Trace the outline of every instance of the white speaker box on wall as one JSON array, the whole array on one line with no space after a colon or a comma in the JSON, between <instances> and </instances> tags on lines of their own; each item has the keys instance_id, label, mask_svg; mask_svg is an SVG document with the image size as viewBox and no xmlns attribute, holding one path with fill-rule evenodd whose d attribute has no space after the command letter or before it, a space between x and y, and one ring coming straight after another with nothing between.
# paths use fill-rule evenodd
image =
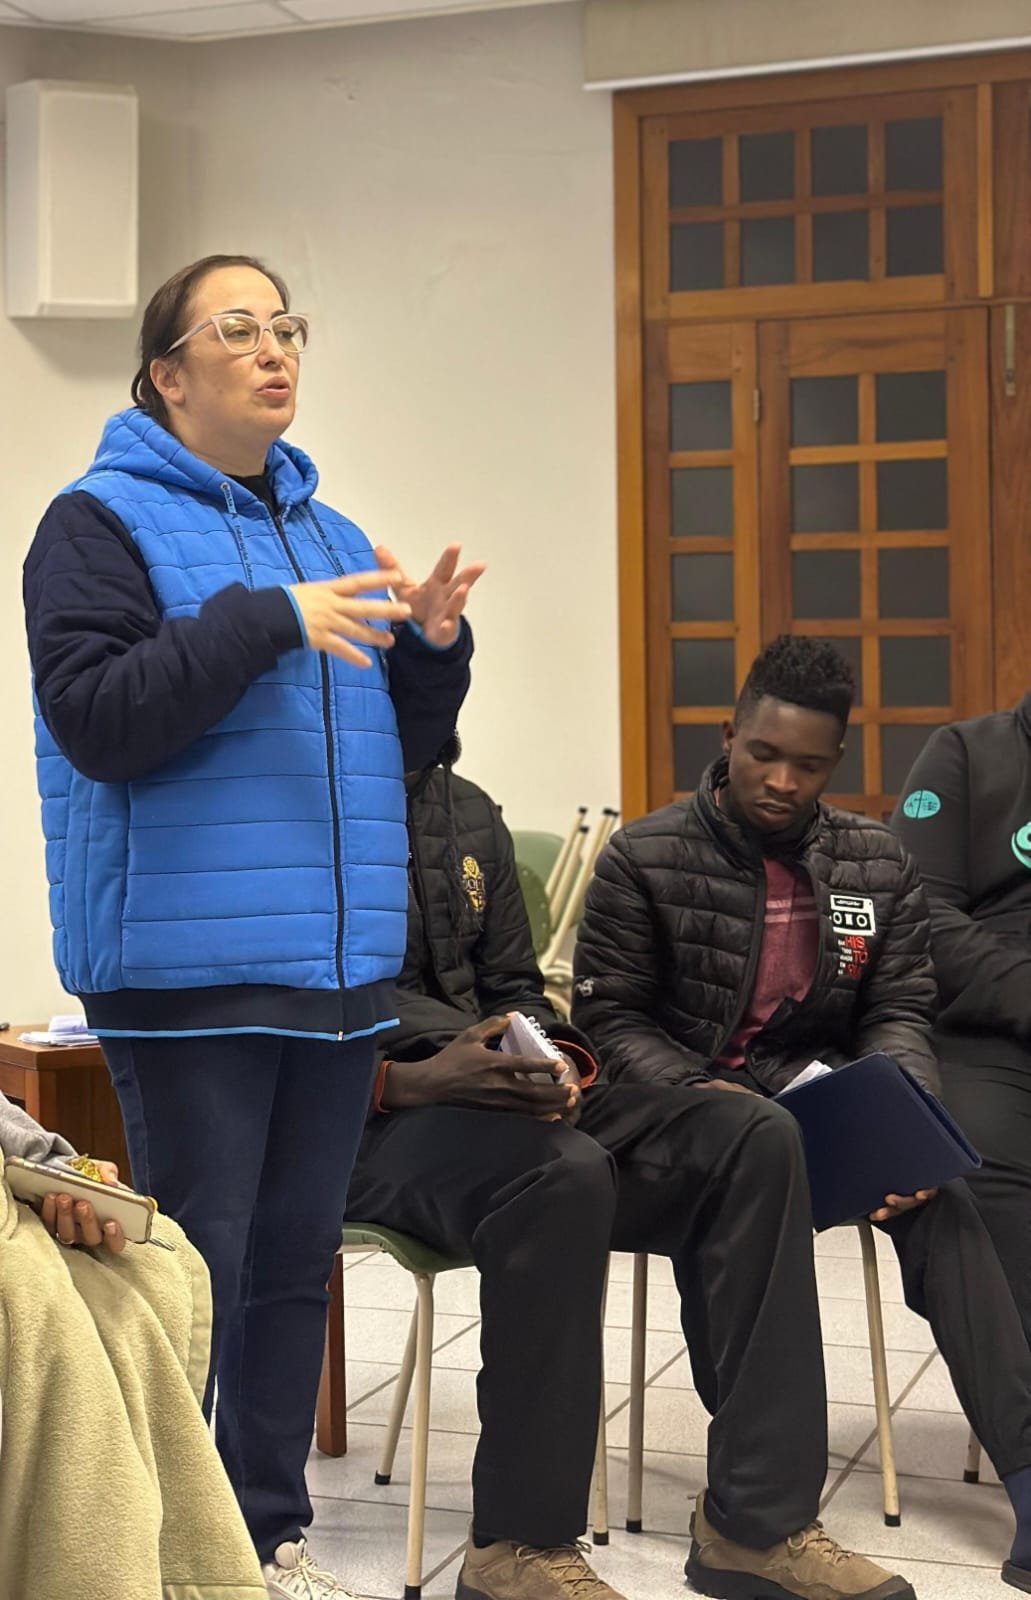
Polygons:
<instances>
[{"instance_id":1,"label":"white speaker box on wall","mask_svg":"<svg viewBox=\"0 0 1031 1600\"><path fill-rule=\"evenodd\" d=\"M6 171L6 310L9 317L125 317L135 312L138 290L138 98L132 88L51 80L36 80L9 86L6 92L7 136Z\"/></svg>"}]
</instances>

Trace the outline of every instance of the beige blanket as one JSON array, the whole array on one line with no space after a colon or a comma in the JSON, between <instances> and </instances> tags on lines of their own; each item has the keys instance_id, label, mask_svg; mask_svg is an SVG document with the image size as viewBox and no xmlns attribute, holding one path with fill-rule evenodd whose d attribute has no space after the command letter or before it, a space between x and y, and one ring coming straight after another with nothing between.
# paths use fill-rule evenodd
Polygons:
<instances>
[{"instance_id":1,"label":"beige blanket","mask_svg":"<svg viewBox=\"0 0 1031 1600\"><path fill-rule=\"evenodd\" d=\"M266 1600L267 1593L250 1540L198 1405L206 1374L211 1322L210 1290L204 1265L174 1223L159 1217L155 1232L176 1247L174 1254L152 1245L127 1245L124 1255L58 1247L33 1211L12 1200L0 1160L0 1597L4 1600Z\"/></svg>"}]
</instances>

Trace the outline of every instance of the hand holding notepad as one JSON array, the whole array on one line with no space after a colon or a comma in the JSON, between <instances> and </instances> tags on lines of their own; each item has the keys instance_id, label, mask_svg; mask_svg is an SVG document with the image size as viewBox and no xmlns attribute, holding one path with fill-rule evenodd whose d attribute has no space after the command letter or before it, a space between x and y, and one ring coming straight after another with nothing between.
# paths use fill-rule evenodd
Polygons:
<instances>
[{"instance_id":1,"label":"hand holding notepad","mask_svg":"<svg viewBox=\"0 0 1031 1600\"><path fill-rule=\"evenodd\" d=\"M508 1027L501 1037L498 1048L503 1053L513 1056L532 1058L544 1057L549 1060L563 1063L564 1070L560 1073L544 1072L527 1074L532 1081L549 1082L573 1082L566 1058L537 1021L520 1012L509 1013Z\"/></svg>"},{"instance_id":2,"label":"hand holding notepad","mask_svg":"<svg viewBox=\"0 0 1031 1600\"><path fill-rule=\"evenodd\" d=\"M498 1048L500 1052L517 1057L542 1058L562 1064L562 1072L547 1071L531 1072L526 1075L530 1081L573 1085L576 1080L565 1057L536 1020L520 1012L509 1013L508 1026L499 1043ZM561 1113L553 1113L544 1120L561 1120Z\"/></svg>"}]
</instances>

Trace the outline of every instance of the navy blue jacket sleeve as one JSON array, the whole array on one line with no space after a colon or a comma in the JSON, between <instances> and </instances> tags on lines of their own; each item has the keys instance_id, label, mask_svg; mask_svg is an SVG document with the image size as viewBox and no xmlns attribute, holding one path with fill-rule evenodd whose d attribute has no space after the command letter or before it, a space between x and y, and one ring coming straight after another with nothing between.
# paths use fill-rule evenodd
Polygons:
<instances>
[{"instance_id":1,"label":"navy blue jacket sleeve","mask_svg":"<svg viewBox=\"0 0 1031 1600\"><path fill-rule=\"evenodd\" d=\"M288 593L278 586L251 591L236 583L208 598L195 618L162 619L142 559L117 517L91 496L81 491L58 497L43 518L25 562L23 586L29 650L39 711L54 740L75 769L98 782L124 782L144 776L179 755L232 710L250 685L288 651L302 647L300 624Z\"/></svg>"},{"instance_id":2,"label":"navy blue jacket sleeve","mask_svg":"<svg viewBox=\"0 0 1031 1600\"><path fill-rule=\"evenodd\" d=\"M427 644L412 627L406 625L396 630L394 647L387 655L390 689L401 741L405 772L418 772L433 764L455 731L458 715L469 687L473 641L470 627L463 617L457 639L449 648L442 650Z\"/></svg>"}]
</instances>

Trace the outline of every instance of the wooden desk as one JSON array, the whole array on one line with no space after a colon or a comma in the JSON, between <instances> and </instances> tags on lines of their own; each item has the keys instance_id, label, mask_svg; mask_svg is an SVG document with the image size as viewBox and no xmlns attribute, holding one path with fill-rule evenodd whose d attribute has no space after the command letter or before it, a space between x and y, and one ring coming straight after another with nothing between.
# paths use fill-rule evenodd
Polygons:
<instances>
[{"instance_id":1,"label":"wooden desk","mask_svg":"<svg viewBox=\"0 0 1031 1600\"><path fill-rule=\"evenodd\" d=\"M38 1023L14 1023L0 1034L0 1090L9 1098L18 1102L46 1129L62 1134L79 1151L117 1162L123 1179L130 1182L130 1170L118 1104L99 1045L91 1044L57 1047L23 1043L19 1037L23 1032L38 1031L47 1025Z\"/></svg>"}]
</instances>

